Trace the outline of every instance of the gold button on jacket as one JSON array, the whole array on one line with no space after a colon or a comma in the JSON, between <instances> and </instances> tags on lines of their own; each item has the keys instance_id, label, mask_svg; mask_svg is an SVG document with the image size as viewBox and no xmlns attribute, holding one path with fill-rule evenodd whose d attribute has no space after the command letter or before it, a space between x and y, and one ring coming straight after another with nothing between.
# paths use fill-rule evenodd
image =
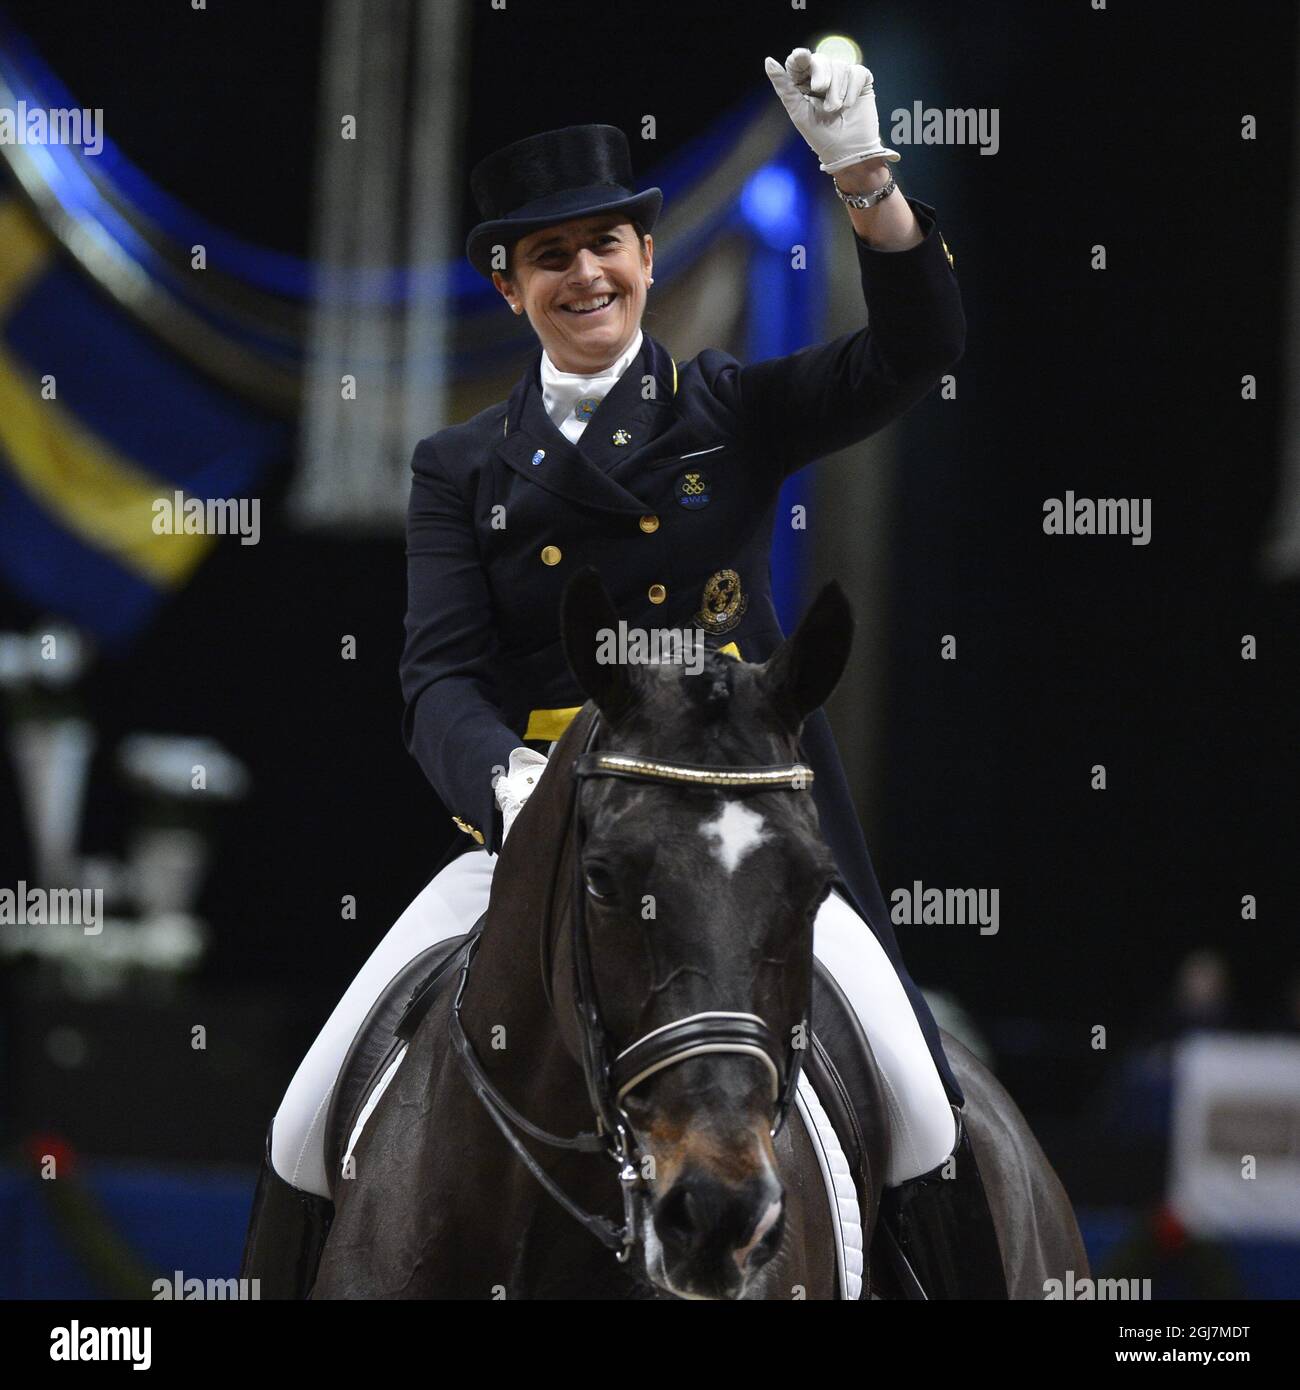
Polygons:
<instances>
[{"instance_id":1,"label":"gold button on jacket","mask_svg":"<svg viewBox=\"0 0 1300 1390\"><path fill-rule=\"evenodd\" d=\"M650 586L648 592L648 597L651 603L658 605L665 601L667 592L666 587L662 584L657 583Z\"/></svg>"},{"instance_id":2,"label":"gold button on jacket","mask_svg":"<svg viewBox=\"0 0 1300 1390\"><path fill-rule=\"evenodd\" d=\"M638 523L641 530L647 534L655 532L659 528L660 522L657 516L651 514L641 516Z\"/></svg>"},{"instance_id":3,"label":"gold button on jacket","mask_svg":"<svg viewBox=\"0 0 1300 1390\"><path fill-rule=\"evenodd\" d=\"M560 549L553 545L548 545L541 550L540 555L543 563L549 566L553 566L559 563L562 557L562 553Z\"/></svg>"}]
</instances>

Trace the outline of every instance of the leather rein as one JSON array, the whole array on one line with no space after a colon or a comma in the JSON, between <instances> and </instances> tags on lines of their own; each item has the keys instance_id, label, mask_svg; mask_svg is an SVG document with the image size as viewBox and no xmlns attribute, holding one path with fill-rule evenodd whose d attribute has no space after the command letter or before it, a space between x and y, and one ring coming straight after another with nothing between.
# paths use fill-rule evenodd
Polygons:
<instances>
[{"instance_id":1,"label":"leather rein","mask_svg":"<svg viewBox=\"0 0 1300 1390\"><path fill-rule=\"evenodd\" d=\"M529 1121L504 1098L488 1076L462 1025L461 1009L481 929L468 942L448 1023L452 1045L470 1086L523 1165L558 1205L625 1263L638 1239L638 1204L646 1198L642 1153L623 1103L628 1094L652 1076L689 1058L713 1052L753 1056L765 1065L772 1085L772 1137L780 1133L794 1101L803 1053L793 1039L784 1049L764 1020L753 1014L728 1011L699 1012L654 1029L613 1055L598 1003L586 919L578 797L585 778L612 777L654 784L712 788L729 795L784 789L799 791L810 789L815 774L806 764L727 766L683 764L622 753L594 751L601 715L593 714L582 751L573 763L567 822L572 828L572 898L570 906L575 1002L587 1092L596 1122L595 1130L566 1137L555 1135ZM571 1200L525 1147L521 1135L557 1149L606 1154L617 1167L623 1207L623 1224L585 1211ZM557 886L564 849L557 856L542 922L543 988L552 1007L550 945Z\"/></svg>"}]
</instances>

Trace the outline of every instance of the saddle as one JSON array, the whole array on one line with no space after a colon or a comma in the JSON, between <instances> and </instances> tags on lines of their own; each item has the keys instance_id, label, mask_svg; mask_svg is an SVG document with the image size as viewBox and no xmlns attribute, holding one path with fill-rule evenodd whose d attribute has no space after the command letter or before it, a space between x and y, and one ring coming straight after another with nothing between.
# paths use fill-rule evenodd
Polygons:
<instances>
[{"instance_id":1,"label":"saddle","mask_svg":"<svg viewBox=\"0 0 1300 1390\"><path fill-rule=\"evenodd\" d=\"M867 1227L880 1205L889 1136L881 1077L868 1041L848 1000L820 961L814 960L811 1042L802 1066L838 1137L851 1170L864 1225L862 1246L873 1255L873 1231ZM349 1048L336 1081L326 1119L325 1142L326 1171L333 1197L352 1135L371 1094L411 1038L430 1007L443 991L454 987L468 944L483 927L486 912L468 934L438 942L415 957L392 979L372 1007ZM870 1257L864 1272L864 1294L872 1286ZM886 1250L885 1265L892 1265L892 1251Z\"/></svg>"},{"instance_id":2,"label":"saddle","mask_svg":"<svg viewBox=\"0 0 1300 1390\"><path fill-rule=\"evenodd\" d=\"M331 1197L336 1199L336 1187L351 1136L366 1102L399 1053L414 1034L416 1027L443 987L455 981L467 944L482 928L487 915L483 913L470 932L437 942L415 956L397 973L379 995L355 1035L336 1078L327 1114L324 1138L326 1171Z\"/></svg>"}]
</instances>

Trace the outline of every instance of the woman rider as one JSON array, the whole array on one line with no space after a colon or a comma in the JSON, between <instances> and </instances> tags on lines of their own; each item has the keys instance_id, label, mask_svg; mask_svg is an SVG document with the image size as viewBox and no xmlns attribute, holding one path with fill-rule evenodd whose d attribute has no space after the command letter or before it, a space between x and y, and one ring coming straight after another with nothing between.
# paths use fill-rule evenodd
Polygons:
<instances>
[{"instance_id":1,"label":"woman rider","mask_svg":"<svg viewBox=\"0 0 1300 1390\"><path fill-rule=\"evenodd\" d=\"M634 193L627 139L611 126L578 126L527 137L482 160L470 178L484 220L469 235L467 256L536 332L541 346L509 399L418 444L408 522L409 604L402 669L406 742L466 837L373 952L297 1071L274 1120L245 1257L245 1273L261 1275L263 1296L305 1296L330 1216L322 1134L333 1084L347 1048L382 988L414 956L438 940L468 930L485 910L498 849L580 698L560 647L559 596L573 568L594 563L630 626L704 629L706 641L750 661L765 661L782 639L768 588L768 551L783 478L813 459L869 435L921 399L963 350L964 320L951 262L930 208L899 193L889 166L900 157L882 146L870 71L800 49L766 69L789 114L848 208L870 326L816 349L747 366L712 348L682 366L640 328L653 266L652 226L663 202L660 189ZM884 1214L930 1298L1005 1296L998 1247L959 1107L964 1103L925 1001L904 970L825 716L816 712L802 732L823 832L840 874L815 921L814 947L858 1012L885 1081L892 1138Z\"/></svg>"}]
</instances>

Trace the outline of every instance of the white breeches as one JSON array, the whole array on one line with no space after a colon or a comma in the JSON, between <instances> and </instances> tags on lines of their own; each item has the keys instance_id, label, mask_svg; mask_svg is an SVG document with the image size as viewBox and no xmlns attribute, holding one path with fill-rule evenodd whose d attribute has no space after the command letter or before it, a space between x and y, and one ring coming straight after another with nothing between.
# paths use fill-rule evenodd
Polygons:
<instances>
[{"instance_id":1,"label":"white breeches","mask_svg":"<svg viewBox=\"0 0 1300 1390\"><path fill-rule=\"evenodd\" d=\"M274 1118L271 1161L278 1174L296 1187L325 1197L329 1192L324 1166L324 1127L335 1078L355 1034L382 989L416 955L439 940L468 931L486 909L497 856L480 849L461 854L435 876L388 931L351 984L300 1065ZM937 1167L952 1153L956 1135L951 1105L910 1003L890 961L868 925L834 890L821 905L814 927L814 949L853 1006L872 1047L882 1077L892 1137L890 1161L885 1180L891 1186Z\"/></svg>"}]
</instances>

